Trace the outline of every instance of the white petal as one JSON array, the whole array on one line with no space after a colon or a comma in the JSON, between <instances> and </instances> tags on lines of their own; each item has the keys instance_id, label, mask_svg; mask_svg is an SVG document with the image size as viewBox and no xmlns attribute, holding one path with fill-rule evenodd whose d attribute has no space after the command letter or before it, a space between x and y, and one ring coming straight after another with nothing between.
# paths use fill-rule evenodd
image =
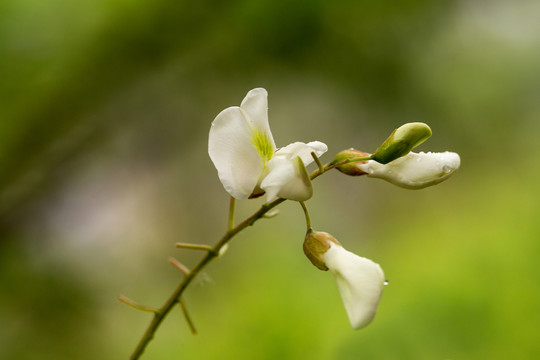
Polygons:
<instances>
[{"instance_id":1,"label":"white petal","mask_svg":"<svg viewBox=\"0 0 540 360\"><path fill-rule=\"evenodd\" d=\"M410 152L409 154L384 165L372 160L362 164L358 164L358 168L365 172L371 177L380 178L399 186L410 189L419 189L440 183L450 177L460 166L460 158L458 154L453 152L433 153L416 153Z\"/></svg>"},{"instance_id":2,"label":"white petal","mask_svg":"<svg viewBox=\"0 0 540 360\"><path fill-rule=\"evenodd\" d=\"M359 329L368 325L374 318L383 291L385 278L382 270L380 266L369 259L358 256L346 250L342 247L334 243L330 243L330 248L322 257L325 264L336 277L338 288L352 327L355 329Z\"/></svg>"},{"instance_id":3,"label":"white petal","mask_svg":"<svg viewBox=\"0 0 540 360\"><path fill-rule=\"evenodd\" d=\"M208 150L210 157L218 171L218 175L227 192L232 196L238 199L247 199L255 187L264 168L264 162L257 149L253 141L253 132L247 121L239 107L230 107L219 113L213 122L210 130Z\"/></svg>"},{"instance_id":4,"label":"white petal","mask_svg":"<svg viewBox=\"0 0 540 360\"><path fill-rule=\"evenodd\" d=\"M314 152L318 157L325 153L328 149L327 145L323 143L318 141L314 141L307 144L300 142L295 142L288 145L276 151L276 156L283 156L291 160L299 156L306 167L314 161L312 155L311 157L311 152Z\"/></svg>"},{"instance_id":5,"label":"white petal","mask_svg":"<svg viewBox=\"0 0 540 360\"><path fill-rule=\"evenodd\" d=\"M267 170L268 172L261 182L260 186L266 193L266 197L268 203L274 200L278 197L278 193L283 186L294 177L294 167L289 160L284 158L274 157L269 161Z\"/></svg>"},{"instance_id":6,"label":"white petal","mask_svg":"<svg viewBox=\"0 0 540 360\"><path fill-rule=\"evenodd\" d=\"M268 166L269 171L261 183L260 187L266 192L267 196L266 202L270 202L274 200L278 197L297 201L305 201L312 197L313 191L311 181L303 164L301 159L297 157L291 161L285 157L276 156L269 161Z\"/></svg>"},{"instance_id":7,"label":"white petal","mask_svg":"<svg viewBox=\"0 0 540 360\"><path fill-rule=\"evenodd\" d=\"M247 93L240 106L247 120L254 131L260 132L265 134L274 151L276 147L268 122L268 112L267 91L263 88L255 88Z\"/></svg>"}]
</instances>

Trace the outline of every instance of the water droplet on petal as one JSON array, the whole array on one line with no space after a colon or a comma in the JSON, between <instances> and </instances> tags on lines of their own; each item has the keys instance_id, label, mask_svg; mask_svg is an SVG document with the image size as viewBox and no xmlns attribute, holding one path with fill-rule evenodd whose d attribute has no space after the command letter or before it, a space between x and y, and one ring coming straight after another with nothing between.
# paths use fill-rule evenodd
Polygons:
<instances>
[{"instance_id":1,"label":"water droplet on petal","mask_svg":"<svg viewBox=\"0 0 540 360\"><path fill-rule=\"evenodd\" d=\"M450 166L446 165L444 165L442 169L443 173L446 174L450 173L451 171L452 170Z\"/></svg>"},{"instance_id":2,"label":"water droplet on petal","mask_svg":"<svg viewBox=\"0 0 540 360\"><path fill-rule=\"evenodd\" d=\"M385 285L383 286L385 286L389 285L389 281L387 280L385 280L383 284Z\"/></svg>"}]
</instances>

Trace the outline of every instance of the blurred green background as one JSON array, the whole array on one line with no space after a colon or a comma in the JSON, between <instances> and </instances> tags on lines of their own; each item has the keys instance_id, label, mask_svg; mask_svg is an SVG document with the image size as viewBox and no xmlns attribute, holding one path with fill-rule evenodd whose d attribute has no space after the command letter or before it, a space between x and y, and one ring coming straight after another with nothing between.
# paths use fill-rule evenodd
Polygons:
<instances>
[{"instance_id":1,"label":"blurred green background","mask_svg":"<svg viewBox=\"0 0 540 360\"><path fill-rule=\"evenodd\" d=\"M315 269L302 254L304 219L298 204L284 203L277 218L260 222L234 239L227 255L212 264L184 296L200 334L192 336L178 309L164 322L143 359L539 359L540 268L536 257L540 251L538 134L540 130L540 2L532 0L456 1L408 0L404 1L320 0L281 1L85 0L2 0L0 8L0 359L127 359L151 318L122 304L116 299L121 293L144 304L161 306L182 276L166 262L172 256L192 267L201 254L174 249L175 241L214 243L225 231L228 198L207 155L207 136L211 121L225 106L238 105L248 90L261 86L269 91L270 122L278 147L294 141L320 140L329 144L328 162L340 150L353 147L372 153L394 128L408 121L428 122L435 135L418 150L459 152L463 167L446 183L420 191L403 190L378 180L347 177L332 171L314 182L315 195L308 203L315 229L332 233L350 250L381 263L389 280L375 322L361 331L351 331L332 275ZM239 219L260 206L261 199L239 203Z\"/></svg>"}]
</instances>

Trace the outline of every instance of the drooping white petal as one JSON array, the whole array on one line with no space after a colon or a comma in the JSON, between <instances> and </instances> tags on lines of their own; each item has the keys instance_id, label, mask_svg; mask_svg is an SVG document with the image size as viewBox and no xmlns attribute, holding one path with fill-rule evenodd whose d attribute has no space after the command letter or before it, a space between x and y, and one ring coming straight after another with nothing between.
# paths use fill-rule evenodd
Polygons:
<instances>
[{"instance_id":1,"label":"drooping white petal","mask_svg":"<svg viewBox=\"0 0 540 360\"><path fill-rule=\"evenodd\" d=\"M362 164L358 163L358 168L367 173L368 177L380 178L401 187L411 189L419 189L440 183L450 177L460 166L460 158L458 154L453 152L431 153L416 153L410 152L410 153L387 164L381 164L372 160Z\"/></svg>"},{"instance_id":2,"label":"drooping white petal","mask_svg":"<svg viewBox=\"0 0 540 360\"><path fill-rule=\"evenodd\" d=\"M238 199L247 199L255 187L264 168L264 160L261 156L253 140L253 133L252 128L248 123L242 111L239 107L229 107L218 114L212 124L209 135L208 151L211 159L217 169L219 177L227 192L232 196Z\"/></svg>"},{"instance_id":3,"label":"drooping white petal","mask_svg":"<svg viewBox=\"0 0 540 360\"><path fill-rule=\"evenodd\" d=\"M268 163L268 173L262 181L260 187L265 191L267 196L266 201L270 202L278 198L278 197L297 201L304 201L312 197L313 191L311 181L303 163L299 156L290 161L286 156L279 156L275 155Z\"/></svg>"},{"instance_id":4,"label":"drooping white petal","mask_svg":"<svg viewBox=\"0 0 540 360\"><path fill-rule=\"evenodd\" d=\"M368 259L359 256L346 250L340 245L330 242L330 248L322 256L324 263L335 276L340 294L350 322L353 329L359 329L368 325L374 318L383 291L385 279L383 271L379 265Z\"/></svg>"},{"instance_id":5,"label":"drooping white petal","mask_svg":"<svg viewBox=\"0 0 540 360\"><path fill-rule=\"evenodd\" d=\"M317 141L313 141L306 144L301 142L295 142L277 150L276 152L276 156L282 156L286 157L291 160L299 156L306 167L314 161L312 155L311 157L311 152L314 152L318 157L325 153L328 149L327 145L321 142Z\"/></svg>"}]
</instances>

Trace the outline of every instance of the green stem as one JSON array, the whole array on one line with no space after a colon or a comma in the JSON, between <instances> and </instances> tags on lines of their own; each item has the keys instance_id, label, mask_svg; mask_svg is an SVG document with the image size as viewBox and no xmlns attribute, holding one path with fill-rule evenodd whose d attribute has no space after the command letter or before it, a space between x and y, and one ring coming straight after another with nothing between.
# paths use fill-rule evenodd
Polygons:
<instances>
[{"instance_id":1,"label":"green stem","mask_svg":"<svg viewBox=\"0 0 540 360\"><path fill-rule=\"evenodd\" d=\"M235 198L231 196L230 198L229 213L228 231L232 230L234 227L235 208L236 199Z\"/></svg>"},{"instance_id":2,"label":"green stem","mask_svg":"<svg viewBox=\"0 0 540 360\"><path fill-rule=\"evenodd\" d=\"M234 212L229 210L229 229L221 239L212 247L201 245L179 243L175 246L182 248L196 249L209 251L193 268L183 279L165 303L158 309L146 310L154 312L154 316L136 347L130 357L131 360L136 360L140 358L149 343L153 338L155 333L164 319L176 304L180 304L182 294L193 280L211 261L217 257L220 251L233 237L246 228L253 225L256 221L264 217L269 211L286 200L281 198L270 203L262 205L260 209L240 223L235 226L231 226ZM312 181L323 173L347 162L347 160L333 164L328 164L321 166L309 176ZM234 205L234 200L231 200L231 206ZM309 227L309 222L306 217L306 221Z\"/></svg>"},{"instance_id":3,"label":"green stem","mask_svg":"<svg viewBox=\"0 0 540 360\"><path fill-rule=\"evenodd\" d=\"M319 171L321 174L325 171L323 166L321 162L320 161L319 157L314 153L316 152L311 152L311 155L318 167Z\"/></svg>"},{"instance_id":4,"label":"green stem","mask_svg":"<svg viewBox=\"0 0 540 360\"><path fill-rule=\"evenodd\" d=\"M311 221L310 217L309 212L304 202L303 201L299 201L300 204L303 210L305 217L307 230L309 231L311 228Z\"/></svg>"},{"instance_id":5,"label":"green stem","mask_svg":"<svg viewBox=\"0 0 540 360\"><path fill-rule=\"evenodd\" d=\"M259 210L232 229L227 232L206 255L195 266L190 273L186 275L182 281L161 308L154 312L154 316L130 358L132 360L139 359L148 344L153 338L156 331L166 316L179 301L181 296L187 287L205 266L213 260L217 255L222 247L226 244L237 234L260 219L270 210L285 201L285 199L278 199L268 204L264 204Z\"/></svg>"},{"instance_id":6,"label":"green stem","mask_svg":"<svg viewBox=\"0 0 540 360\"><path fill-rule=\"evenodd\" d=\"M349 162L348 160L344 160L336 163L329 163L323 166L317 170L310 174L310 179L313 180L324 173L332 169Z\"/></svg>"}]
</instances>

